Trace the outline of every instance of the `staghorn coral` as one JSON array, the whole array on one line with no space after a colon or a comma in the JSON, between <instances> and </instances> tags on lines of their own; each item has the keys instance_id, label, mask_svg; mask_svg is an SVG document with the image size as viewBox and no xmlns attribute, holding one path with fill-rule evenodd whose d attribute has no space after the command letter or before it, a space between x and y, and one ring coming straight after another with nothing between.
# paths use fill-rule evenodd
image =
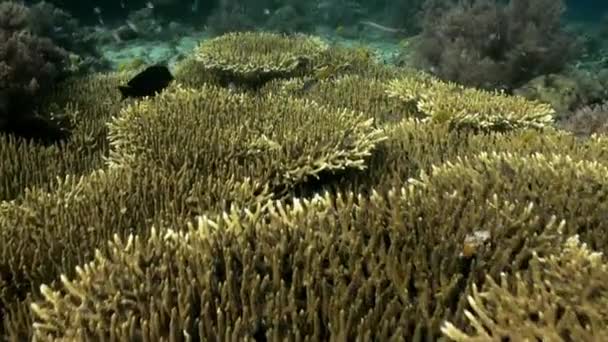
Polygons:
<instances>
[{"instance_id":1,"label":"staghorn coral","mask_svg":"<svg viewBox=\"0 0 608 342\"><path fill-rule=\"evenodd\" d=\"M320 38L301 34L295 34L290 36L271 33L244 32L246 33L229 33L201 43L194 53L197 61L201 63L206 72L215 74L225 85L232 83L237 86L257 88L273 78L286 78L304 75L309 72L313 64L328 47Z\"/></svg>"},{"instance_id":2,"label":"staghorn coral","mask_svg":"<svg viewBox=\"0 0 608 342\"><path fill-rule=\"evenodd\" d=\"M23 302L28 287L51 280L63 273L70 274L75 266L87 260L99 246L113 234L125 237L129 232L147 233L138 229L153 223L179 224L186 218L229 210L232 206L253 207L264 199L287 196L295 185L305 186L307 181L342 169L365 169L365 160L383 137L371 122L349 111L328 109L311 102L293 100L280 103L271 98L253 98L210 86L200 90L184 89L176 86L151 100L137 102L124 108L110 125L109 142L112 149L109 153L108 167L82 177L63 177L47 188L33 188L15 201L0 204L0 240L5 249L0 261L0 279L14 279L1 285L0 302L8 312L18 312L5 318L14 331L23 332L28 318L17 309L27 304ZM14 236L22 236L24 243L9 243Z\"/></svg>"},{"instance_id":3,"label":"staghorn coral","mask_svg":"<svg viewBox=\"0 0 608 342\"><path fill-rule=\"evenodd\" d=\"M329 46L320 54L316 56L315 61L308 69L304 75L288 76L297 80L305 78L317 81L347 75L357 75L363 77L377 79L386 79L401 74L403 70L378 62L374 57L370 50L363 47L355 47ZM176 65L175 76L178 81L187 86L196 88L208 84L215 84L226 85L225 77L220 73L209 73L204 64L197 61L195 57L190 57L185 59ZM248 62L246 58L234 63ZM247 68L247 66L242 64L241 69ZM277 78L278 82L285 78ZM263 86L260 84L255 87Z\"/></svg>"},{"instance_id":4,"label":"staghorn coral","mask_svg":"<svg viewBox=\"0 0 608 342\"><path fill-rule=\"evenodd\" d=\"M308 99L312 100L321 104L336 108L347 108L363 113L368 117L373 118L375 123L379 125L398 122L403 119L416 116L417 112L415 107L394 98L389 97L386 93L386 79L376 79L363 77L356 75L347 75L337 78L317 81L313 78L300 78L272 81L262 88L261 92Z\"/></svg>"},{"instance_id":5,"label":"staghorn coral","mask_svg":"<svg viewBox=\"0 0 608 342\"><path fill-rule=\"evenodd\" d=\"M197 61L194 57L190 56L180 61L175 65L173 73L176 81L186 87L195 88L205 87L209 85L218 85L222 84L222 79L217 75L207 72L203 64Z\"/></svg>"},{"instance_id":6,"label":"staghorn coral","mask_svg":"<svg viewBox=\"0 0 608 342\"><path fill-rule=\"evenodd\" d=\"M562 250L553 255L542 257L535 255L530 264L530 269L514 275L501 274L499 284L489 277L480 292L475 285L472 294L467 298L471 308L467 313L468 325L473 333L466 333L447 321L442 328L443 333L455 341L465 342L510 340L515 341L534 340L567 341L600 341L608 335L608 289L605 285L608 281L608 267L601 253L593 252L574 235L565 242Z\"/></svg>"},{"instance_id":7,"label":"staghorn coral","mask_svg":"<svg viewBox=\"0 0 608 342\"><path fill-rule=\"evenodd\" d=\"M319 64L314 66L317 70L322 67L327 66L333 67L337 72L333 75L335 77L343 75L357 75L363 77L375 79L383 79L391 77L401 73L403 69L394 67L381 61L375 57L372 51L368 48L364 46L352 46L348 47L339 45L333 45L322 54Z\"/></svg>"},{"instance_id":8,"label":"staghorn coral","mask_svg":"<svg viewBox=\"0 0 608 342\"><path fill-rule=\"evenodd\" d=\"M120 107L119 94L116 90L117 86L124 83L128 75L118 74L97 74L92 76L76 77L63 82L44 98L40 107L41 115L48 117L54 117L57 122L65 121L72 129L71 139L61 148L24 144L10 137L0 137L0 160L12 162L0 163L0 201L18 198L29 187L47 188L58 177L62 178L67 175L82 175L104 166L104 158L108 154L109 146L106 138L107 132L106 122L114 115L118 115Z\"/></svg>"},{"instance_id":9,"label":"staghorn coral","mask_svg":"<svg viewBox=\"0 0 608 342\"><path fill-rule=\"evenodd\" d=\"M433 167L430 173L422 171L415 183L441 193L455 192L468 198L471 204L487 201L495 194L513 203L532 203L531 211L541 219L548 220L553 214L565 219L564 233L568 235L577 234L594 249L604 252L608 250L608 239L603 232L607 223L605 219L608 206L606 191L608 184L608 164L590 160L575 160L569 156L561 153L535 153L531 154L483 152L476 156L459 157L452 161Z\"/></svg>"},{"instance_id":10,"label":"staghorn coral","mask_svg":"<svg viewBox=\"0 0 608 342\"><path fill-rule=\"evenodd\" d=\"M336 189L346 189L360 193L367 193L393 187L406 183L408 179L418 177L421 170L430 173L435 165L456 161L460 158L474 157L484 152L492 151L528 155L536 153L547 154L554 154L558 153L568 155L575 161L590 160L608 164L607 156L605 152L608 147L608 138L601 136L595 136L582 140L566 132L549 127L541 130L533 129L517 130L504 133L493 133L479 134L471 131L453 130L446 125L428 124L415 119L406 119L400 122L382 127L388 139L378 146L368 161L366 170L358 172L350 172L322 188L329 191L336 191Z\"/></svg>"},{"instance_id":11,"label":"staghorn coral","mask_svg":"<svg viewBox=\"0 0 608 342\"><path fill-rule=\"evenodd\" d=\"M373 128L372 121L350 110L325 108L314 102L269 96L257 97L241 94L233 94L228 90L210 86L198 89L188 89L177 86L173 92L157 96L150 102L139 102L126 108L118 119L110 124L110 140L115 149L110 155L110 164L126 165L134 161L140 163L157 163L168 169L182 168L185 164L194 167L207 167L209 175L220 179L241 174L242 165L253 164L261 166L257 169L247 170L246 174L270 185L272 189L281 192L299 183L345 169L365 169L365 161L376 145L384 139L380 130ZM208 164L215 164L217 169L209 168Z\"/></svg>"},{"instance_id":12,"label":"staghorn coral","mask_svg":"<svg viewBox=\"0 0 608 342\"><path fill-rule=\"evenodd\" d=\"M61 285L40 287L44 298L32 304L36 338L52 341L75 338L104 338L156 340L206 340L228 335L237 340L324 340L365 338L375 340L431 340L438 337L438 327L444 317L454 317L464 303L461 298L469 281L480 277L486 270L459 257L459 239L470 229L489 229L494 225L508 225L505 234L497 230L490 242L496 247L479 252L480 265L485 261L495 266L491 273L524 266L528 249L537 249L543 254L555 251L555 222L545 225L529 215L524 208L498 203L502 214L487 218L483 213L489 206L472 208L457 227L452 224L451 212L463 204L459 198L432 198L409 188L365 197L351 193L332 197L328 195L287 205L276 202L241 215L233 211L216 218L202 217L185 229L155 228L148 237L113 238L107 254L97 253L94 261L78 268L76 278L61 277ZM536 230L548 232L544 237L528 236L523 233ZM526 240L526 248L518 247L520 239ZM503 258L513 252L514 260ZM445 239L446 234L454 235L455 239Z\"/></svg>"},{"instance_id":13,"label":"staghorn coral","mask_svg":"<svg viewBox=\"0 0 608 342\"><path fill-rule=\"evenodd\" d=\"M186 220L196 216L229 209L233 205L251 207L272 197L269 191L252 179L228 179L220 182L193 168L185 167L177 172L171 172L152 165L141 164L128 168L113 167L107 170L97 170L85 176L76 177L66 176L59 179L51 185L50 190L34 188L15 201L0 203L0 239L2 246L2 255L0 259L0 307L4 313L2 335L18 340L27 339L31 332L29 311L25 309L31 299L40 295L36 290L39 284L51 282L62 274L72 276L76 266L89 261L94 255L96 249L105 250L107 241L115 234L124 237L133 232L147 237L149 225L171 224L179 226Z\"/></svg>"},{"instance_id":14,"label":"staghorn coral","mask_svg":"<svg viewBox=\"0 0 608 342\"><path fill-rule=\"evenodd\" d=\"M550 127L481 134L429 122L406 119L378 129L365 118L382 117L382 107L350 88L370 89L372 97L384 81L412 75L409 71L378 66L364 53L324 51L308 75L320 78L318 90L345 89L342 97L320 104L324 98L313 89L300 100L271 87L302 83L306 78L270 82L266 91L243 94L210 86L207 77L184 63L180 80L191 80L196 89L175 85L161 96L121 106L112 90L117 75L88 78L80 90L78 78L54 95L46 110L67 115L77 123L69 160L81 163L72 176L16 158L13 177L18 180L7 193L19 193L14 201L0 203L0 299L3 322L1 334L8 340L29 340L35 332L39 340L108 339L170 339L216 339L227 336L237 339L370 339L437 340L444 320L465 327L466 297L473 294L472 283L483 287L486 276L527 272L535 253L542 257L559 253L563 239L561 231L580 233L581 239L601 251L606 249L605 227L606 137L595 136L583 141ZM322 170L326 162L344 174L330 178ZM106 140L105 121L111 116L111 145ZM351 56L351 68L338 68L344 55ZM321 198L299 199L298 195L312 196L329 189ZM202 226L188 227L189 221L198 219ZM112 150L105 166L98 162ZM483 151L507 152L488 157ZM317 175L322 186L310 184ZM391 98L388 107L403 100ZM58 181L47 184L58 172ZM36 172L43 178L29 177ZM100 169L89 174L87 168Z\"/></svg>"},{"instance_id":15,"label":"staghorn coral","mask_svg":"<svg viewBox=\"0 0 608 342\"><path fill-rule=\"evenodd\" d=\"M138 170L121 173L119 168L81 180L73 179L50 194L38 191L33 192L18 206L8 205L0 211L0 220L5 240L17 235L26 236L28 243L16 246L7 256L11 269L26 273L11 273L14 288L3 286L8 314L4 321L11 334L28 332L29 312L23 308L31 301L15 302L15 292L24 295L31 288L60 273L72 278L75 265L88 262L94 247L107 250L103 241L115 234L124 237L129 232L139 234L144 241L150 233L146 225L178 227L192 214L205 215L213 205L221 210L230 207L217 202L229 198L243 198L232 202L257 212L256 203L265 203L268 193L255 197L259 185L253 184L244 187L234 183L231 191L214 177L205 179L193 168L184 168L176 175L148 165L139 164ZM484 247L478 249L475 257L485 261L467 279L482 279L490 264L496 277L501 270L525 267L531 249L545 250L532 241L537 233L545 231L544 224L524 203L508 202L482 197L474 203L470 197L445 196L451 192L444 187L409 187L406 192L392 191L384 184L382 193L393 193L385 203L380 196L369 200L363 195L352 194L343 199L325 199L323 207L309 208L310 215L295 221L291 216L283 223L289 227L308 227L312 231L318 231L320 227L335 227L340 233L346 227L366 230L353 232L351 236L377 237L375 241L383 241L387 225L394 228L393 252L400 251L407 254L394 256L404 268L392 269L386 272L405 272L404 277L393 279L398 289L408 288L408 298L418 304L407 310L402 322L402 336L431 336L437 333L448 307L465 292L455 289L466 280L457 281L469 264L458 255L464 252L463 240L476 231L491 231L491 238ZM449 141L458 142L459 137L439 126L404 122L401 126L409 126L409 130L396 130L392 138L399 140L390 145L397 160L386 159L386 154L378 155L386 169L377 171L389 178L416 163L427 168L441 158ZM569 149L579 158L591 158L604 155L599 141L582 144L571 143L568 136L543 137L534 132L521 133L517 136L498 136L493 138L471 135L458 149L448 150L454 155L460 152L475 154L489 146L512 150ZM252 234L251 240L228 239L228 241L256 241L255 245L263 251L275 251L260 242L260 235L268 228L263 218L259 233ZM325 248L349 241L337 234L335 244L324 238L318 246L320 256L332 251ZM216 332L224 327L243 327L243 320L236 324L240 314L234 313L223 325L209 328ZM237 221L229 226L238 229L248 216L238 209L227 216ZM584 206L591 212L578 214L582 217L591 217L602 213L602 207ZM456 181L462 178L447 175L453 187L480 182ZM377 251L377 247L354 247L348 243L344 253L360 250ZM149 258L143 258L150 272L169 270L164 267L154 268ZM433 293L446 286L449 296L437 298ZM580 184L586 178L584 174L575 182L562 176L565 184ZM250 245L239 245L233 250L240 251L256 250ZM293 255L294 248L291 244L281 252ZM233 307L233 301L226 299L222 307ZM364 264L359 258L353 257L352 265ZM136 274L122 269L114 275ZM98 277L106 284L110 276L105 274ZM45 326L38 326L40 334L48 334ZM351 308L353 300L349 297L343 301ZM170 330L161 325L158 331L163 334ZM18 260L27 260L28 264L14 265ZM440 272L436 269L438 260L443 260ZM576 198L571 191L559 189L560 193L567 193ZM145 280L138 278L132 282L141 285ZM287 304L267 304L279 307L291 307ZM216 226L215 232L221 234L225 229ZM458 308L464 307L466 303L458 299ZM247 334L257 330L244 329L241 334ZM508 185L501 194L511 194ZM223 240L216 245L226 247L228 243ZM208 286L218 286L212 277ZM234 272L228 279L240 279ZM301 242L301 249L309 248L305 242ZM402 187L406 178L395 183ZM272 238L269 243L276 247L276 239ZM309 217L325 220L321 224ZM387 333L396 329L391 326L386 328ZM279 256L265 260L283 260ZM383 322L391 320L386 316L381 316ZM246 256L237 260L253 260ZM441 279L429 278L432 273ZM355 189L359 192L362 188L360 183ZM358 276L339 279L358 279ZM370 162L370 168L379 166ZM249 327L257 325L254 319ZM226 223L222 218L217 224ZM352 218L353 209L357 219Z\"/></svg>"},{"instance_id":16,"label":"staghorn coral","mask_svg":"<svg viewBox=\"0 0 608 342\"><path fill-rule=\"evenodd\" d=\"M491 92L469 88L450 82L444 82L424 74L395 79L389 82L387 91L390 96L396 97L406 102L413 102L421 113L427 117L428 121L447 124L455 128L469 128L485 131L503 131L522 128L541 128L552 124L554 111L550 105L528 100L518 96L508 96L501 92Z\"/></svg>"}]
</instances>

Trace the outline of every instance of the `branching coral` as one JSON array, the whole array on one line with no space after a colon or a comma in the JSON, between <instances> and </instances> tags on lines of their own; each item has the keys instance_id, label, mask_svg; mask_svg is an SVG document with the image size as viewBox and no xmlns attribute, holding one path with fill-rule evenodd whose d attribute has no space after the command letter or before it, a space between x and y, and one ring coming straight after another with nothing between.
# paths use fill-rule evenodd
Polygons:
<instances>
[{"instance_id":1,"label":"branching coral","mask_svg":"<svg viewBox=\"0 0 608 342\"><path fill-rule=\"evenodd\" d=\"M389 82L387 91L389 95L414 104L422 114L428 116L428 121L439 123L446 123L455 128L472 128L476 130L486 130L502 131L526 127L541 128L546 126L552 122L554 111L549 105L528 100L518 96L508 96L500 92L492 92L469 88L450 82L443 82L435 78L422 73L418 75L402 77Z\"/></svg>"},{"instance_id":2,"label":"branching coral","mask_svg":"<svg viewBox=\"0 0 608 342\"><path fill-rule=\"evenodd\" d=\"M268 33L247 32L226 34L208 41L201 43L194 53L197 61L201 63L206 72L217 76L223 84L233 83L233 85L240 87L244 86L256 88L275 78L286 78L303 75L310 72L314 62L319 62L322 54L328 50L329 46L318 37L301 34L287 35Z\"/></svg>"},{"instance_id":3,"label":"branching coral","mask_svg":"<svg viewBox=\"0 0 608 342\"><path fill-rule=\"evenodd\" d=\"M469 334L459 329L451 323L445 323L441 330L454 341L465 342L500 341L599 341L604 339L608 333L608 310L606 310L608 302L608 268L602 254L589 250L585 244L580 242L576 235L565 241L562 252L542 258L536 254L530 263L530 270L511 276L502 273L499 284L490 278L481 292L474 287L473 294L467 298L472 310L466 313L470 326L475 333Z\"/></svg>"},{"instance_id":4,"label":"branching coral","mask_svg":"<svg viewBox=\"0 0 608 342\"><path fill-rule=\"evenodd\" d=\"M116 236L91 262L70 272L75 277L61 276L61 284L40 287L44 298L31 305L35 314L34 333L39 340L57 341L77 338L165 340L172 336L176 340L215 340L220 336L233 336L234 340L372 341L437 340L438 327L445 318L457 316L468 283L486 272L486 265L491 264L496 271L525 266L529 248L554 251L554 241L532 235L533 230L554 230L554 222L545 225L520 207L497 203L493 208L498 215L485 216L486 204L464 208L459 197L430 196L409 187L369 196L354 193L318 196L310 200L295 199L291 205L279 202L267 202L241 215L237 209L216 217L202 217L187 227L157 227L147 236ZM471 227L495 230L487 244L496 247L480 250L478 262L472 264L458 257L460 241Z\"/></svg>"},{"instance_id":5,"label":"branching coral","mask_svg":"<svg viewBox=\"0 0 608 342\"><path fill-rule=\"evenodd\" d=\"M277 36L266 37L272 44L251 44L247 35L232 35L228 46L213 41L197 63L191 60L181 66L178 80L159 96L124 104L111 89L124 80L115 75L63 83L48 111L64 107L79 124L61 156L7 140L0 152L0 174L0 208L0 334L8 340L88 340L352 340L438 340L444 320L463 328L468 295L476 300L481 323L500 327L522 321L521 310L495 310L504 303L528 304L530 298L505 288L484 297L473 289L475 283L486 293L494 291L486 278L513 277L523 288L539 277L550 280L527 293L540 294L542 312L553 312L548 298L589 322L597 322L605 337L605 264L553 262L552 256L561 255L564 236L575 234L597 251L607 252L608 173L607 138L598 135L584 141L549 127L537 130L551 122L550 108L542 104L371 65L368 53L339 54L306 37L293 44ZM261 91L243 93L206 84L202 65L220 76L230 74L234 83L244 76L261 76L267 82ZM488 134L459 130L432 121L471 124L491 130ZM568 316L557 323L580 340L588 336ZM315 87L302 92L305 81L317 77ZM408 120L417 113L435 120ZM291 86L298 86L297 99L288 93ZM493 129L521 128L497 135ZM320 179L323 184L311 186L310 179ZM569 261L579 253L563 253ZM573 275L576 282L559 282ZM515 325L513 337L524 330ZM179 80L197 85L186 88Z\"/></svg>"}]
</instances>

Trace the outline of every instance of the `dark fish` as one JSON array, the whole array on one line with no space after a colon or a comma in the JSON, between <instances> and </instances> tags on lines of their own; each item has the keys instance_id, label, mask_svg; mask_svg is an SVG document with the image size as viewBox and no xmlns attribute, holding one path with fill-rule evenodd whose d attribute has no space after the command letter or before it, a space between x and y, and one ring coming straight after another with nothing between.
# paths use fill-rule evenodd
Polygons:
<instances>
[{"instance_id":1,"label":"dark fish","mask_svg":"<svg viewBox=\"0 0 608 342\"><path fill-rule=\"evenodd\" d=\"M130 97L136 97L153 96L167 87L174 78L168 68L162 65L155 65L147 68L135 76L124 86L119 86L119 89L122 95L122 99Z\"/></svg>"},{"instance_id":2,"label":"dark fish","mask_svg":"<svg viewBox=\"0 0 608 342\"><path fill-rule=\"evenodd\" d=\"M0 133L12 134L20 138L30 141L34 141L48 146L70 138L71 132L48 119L37 115L27 115L17 118L12 118L3 122L0 128Z\"/></svg>"}]
</instances>

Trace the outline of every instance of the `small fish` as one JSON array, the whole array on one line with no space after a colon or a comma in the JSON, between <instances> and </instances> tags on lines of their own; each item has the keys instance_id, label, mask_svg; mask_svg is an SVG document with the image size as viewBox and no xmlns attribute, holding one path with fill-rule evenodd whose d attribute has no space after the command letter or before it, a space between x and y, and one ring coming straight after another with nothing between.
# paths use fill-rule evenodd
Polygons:
<instances>
[{"instance_id":1,"label":"small fish","mask_svg":"<svg viewBox=\"0 0 608 342\"><path fill-rule=\"evenodd\" d=\"M112 33L112 37L113 37L116 43L122 43L122 40L119 35L117 31L113 31Z\"/></svg>"},{"instance_id":2,"label":"small fish","mask_svg":"<svg viewBox=\"0 0 608 342\"><path fill-rule=\"evenodd\" d=\"M174 78L173 76L167 67L163 65L154 65L147 68L135 76L124 86L119 86L119 89L122 95L122 100L123 100L129 97L136 97L153 96L167 87Z\"/></svg>"},{"instance_id":3,"label":"small fish","mask_svg":"<svg viewBox=\"0 0 608 342\"><path fill-rule=\"evenodd\" d=\"M195 13L196 12L198 12L199 6L199 0L194 0L191 6L191 11Z\"/></svg>"},{"instance_id":4,"label":"small fish","mask_svg":"<svg viewBox=\"0 0 608 342\"><path fill-rule=\"evenodd\" d=\"M101 10L99 7L94 7L94 9L93 9L97 16L98 21L103 27L105 24L102 17L101 16L102 11Z\"/></svg>"},{"instance_id":5,"label":"small fish","mask_svg":"<svg viewBox=\"0 0 608 342\"><path fill-rule=\"evenodd\" d=\"M406 31L402 29L389 27L370 21L360 21L360 24L368 26L385 32L394 33L406 33Z\"/></svg>"},{"instance_id":6,"label":"small fish","mask_svg":"<svg viewBox=\"0 0 608 342\"><path fill-rule=\"evenodd\" d=\"M150 9L154 9L154 4L151 2L149 0L146 4L146 7Z\"/></svg>"},{"instance_id":7,"label":"small fish","mask_svg":"<svg viewBox=\"0 0 608 342\"><path fill-rule=\"evenodd\" d=\"M139 28L132 22L128 20L126 20L126 24L133 32L138 33L139 33Z\"/></svg>"}]
</instances>

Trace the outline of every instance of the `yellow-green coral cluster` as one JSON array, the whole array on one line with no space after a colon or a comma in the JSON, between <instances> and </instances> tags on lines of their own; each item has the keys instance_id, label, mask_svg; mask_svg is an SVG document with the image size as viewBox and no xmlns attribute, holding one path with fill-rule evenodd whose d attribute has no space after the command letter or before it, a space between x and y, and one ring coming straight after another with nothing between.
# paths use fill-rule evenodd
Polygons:
<instances>
[{"instance_id":1,"label":"yellow-green coral cluster","mask_svg":"<svg viewBox=\"0 0 608 342\"><path fill-rule=\"evenodd\" d=\"M287 80L277 80L269 82L261 91L265 93L278 94L284 96L308 99L324 105L340 108L350 108L372 119L380 125L400 122L401 120L418 116L415 106L390 97L386 92L386 78L377 78L365 77L355 74L351 74L330 79L316 80L312 78L294 78Z\"/></svg>"},{"instance_id":2,"label":"yellow-green coral cluster","mask_svg":"<svg viewBox=\"0 0 608 342\"><path fill-rule=\"evenodd\" d=\"M23 143L5 136L0 136L0 201L14 199L23 193L26 187L38 187L45 188L51 185L57 177L86 174L104 166L103 157L110 148L105 137L107 133L106 122L120 110L119 95L115 91L116 87L124 81L128 75L101 74L66 82L50 96L52 100L42 109L50 115L65 116L75 125L71 140L63 147L54 146L46 147Z\"/></svg>"},{"instance_id":3,"label":"yellow-green coral cluster","mask_svg":"<svg viewBox=\"0 0 608 342\"><path fill-rule=\"evenodd\" d=\"M331 48L312 37L250 33L226 35L200 45L209 60L186 59L179 65L175 83L153 99L119 102L119 92L111 90L127 75L98 75L66 85L50 98L46 111L66 112L75 125L75 138L65 146L44 149L14 141L0 141L0 153L13 163L0 165L1 189L0 216L0 308L3 312L2 334L9 340L202 340L436 340L443 337L467 341L531 337L538 331L560 334L567 331L583 340L603 335L606 316L602 309L605 260L565 238L574 235L597 252L607 252L608 172L608 141L603 135L584 140L550 127L551 114L544 105L500 94L468 89L407 70L378 64L365 51ZM236 92L221 72L244 76L247 92ZM532 308L546 316L558 309L572 314L549 321L519 308ZM302 73L291 70L289 61L312 61ZM573 284L559 281L572 272L580 282ZM453 129L472 125L472 130ZM504 279L499 286L491 279Z\"/></svg>"},{"instance_id":4,"label":"yellow-green coral cluster","mask_svg":"<svg viewBox=\"0 0 608 342\"><path fill-rule=\"evenodd\" d=\"M275 341L298 339L309 340L357 339L388 340L423 334L422 329L438 329L443 317L464 304L460 297L461 287L474 275L478 276L485 271L459 256L458 238L465 234L467 225L488 229L495 225L508 224L513 229L554 232L556 223L545 225L529 213L506 205L494 209L503 214L488 218L483 214L490 206L472 208L459 227L454 227L452 212L462 203L455 197L442 201L411 188L391 190L386 197L376 194L370 197L353 194L318 197L308 200L295 200L291 206L272 201L264 210L250 210L244 217L228 211L223 217L204 217L184 229L154 229L147 239L139 237L113 238L107 255L97 254L95 260L78 269L74 281L63 277L59 289L40 288L45 300L31 305L36 316L35 335L44 340L81 338L131 340L189 339L208 340L228 335L237 340L269 339ZM499 233L491 241L496 244L502 237L512 245L486 252L479 260L512 267L510 261L497 258L508 252L524 258L527 251L513 238ZM529 247L551 249L556 239L528 238ZM420 220L419 215L427 215L436 219ZM472 271L462 274L465 267L473 267ZM455 239L444 239L447 234L455 235ZM433 275L437 268L441 269L441 275Z\"/></svg>"},{"instance_id":5,"label":"yellow-green coral cluster","mask_svg":"<svg viewBox=\"0 0 608 342\"><path fill-rule=\"evenodd\" d=\"M500 284L488 277L481 292L474 284L472 294L467 298L471 309L465 313L473 333L467 333L447 321L441 330L454 341L469 342L498 341L530 341L534 340L551 341L602 341L608 334L608 267L602 254L591 250L574 235L565 242L562 250L543 257L534 254L528 270L509 275L505 273L500 275Z\"/></svg>"},{"instance_id":6,"label":"yellow-green coral cluster","mask_svg":"<svg viewBox=\"0 0 608 342\"><path fill-rule=\"evenodd\" d=\"M147 165L157 164L166 169L180 169L186 165L197 169L206 177L214 177L218 180L249 177L268 185L273 189L283 188L287 189L310 178L318 178L320 174L347 169L365 169L365 162L373 149L384 137L380 129L372 127L373 121L351 110L322 106L312 101L272 96L252 96L245 94L233 94L228 90L210 86L197 89L186 89L179 86L147 102L139 102L124 108L120 116L110 124L109 142L116 148L110 155L110 163L115 164L143 163Z\"/></svg>"},{"instance_id":7,"label":"yellow-green coral cluster","mask_svg":"<svg viewBox=\"0 0 608 342\"><path fill-rule=\"evenodd\" d=\"M568 234L579 234L595 248L608 251L608 238L603 234L608 224L605 220L605 215L608 211L608 173L608 164L596 161L575 159L561 153L536 153L529 155L518 153L489 153L483 152L476 156L463 158L457 157L451 162L447 162L439 166L434 166L429 174L423 171L413 182L439 193L453 191L471 203L482 203L491 199L494 194L499 194L501 199L508 200L514 203L528 203L532 205L530 210L541 217L545 216L556 215L565 220L564 232Z\"/></svg>"},{"instance_id":8,"label":"yellow-green coral cluster","mask_svg":"<svg viewBox=\"0 0 608 342\"><path fill-rule=\"evenodd\" d=\"M300 76L310 71L313 64L328 49L328 45L318 37L301 34L296 34L288 36L274 33L260 33L246 32L242 33L230 33L202 42L194 53L196 61L200 62L206 72L213 73L229 82L234 82L238 84L258 85L274 78L284 78L294 76Z\"/></svg>"},{"instance_id":9,"label":"yellow-green coral cluster","mask_svg":"<svg viewBox=\"0 0 608 342\"><path fill-rule=\"evenodd\" d=\"M428 117L430 121L438 123L447 123L455 127L468 127L483 130L503 131L511 129L524 128L540 128L548 126L553 122L554 111L550 105L533 101L517 96L508 96L499 92L492 92L464 87L455 83L441 81L430 76L421 74L392 80L389 84L388 94L404 101L415 103L419 111Z\"/></svg>"}]
</instances>

